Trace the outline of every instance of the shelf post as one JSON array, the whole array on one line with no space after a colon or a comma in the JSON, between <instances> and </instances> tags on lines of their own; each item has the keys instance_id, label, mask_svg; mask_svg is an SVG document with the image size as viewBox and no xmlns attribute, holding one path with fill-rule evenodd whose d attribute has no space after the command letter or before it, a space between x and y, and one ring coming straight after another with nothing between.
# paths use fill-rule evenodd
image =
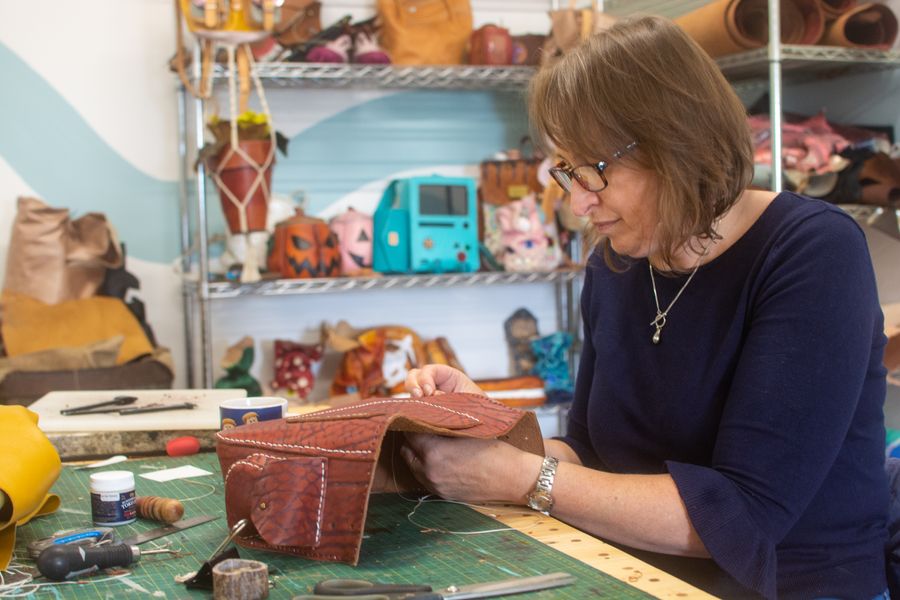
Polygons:
<instances>
[{"instance_id":1,"label":"shelf post","mask_svg":"<svg viewBox=\"0 0 900 600\"><path fill-rule=\"evenodd\" d=\"M783 187L782 135L782 53L780 29L780 0L768 0L768 26L769 32L768 47L770 115L771 169L771 186L773 191L777 193L781 192Z\"/></svg>"},{"instance_id":2,"label":"shelf post","mask_svg":"<svg viewBox=\"0 0 900 600\"><path fill-rule=\"evenodd\" d=\"M187 183L189 174L188 155L187 92L183 84L179 84L177 96L178 136L178 147L180 178L178 186L180 221L181 271L183 281L191 269L191 251L190 208ZM195 353L192 340L195 328L193 298L188 286L182 285L182 295L183 321L185 341L185 363L188 389L193 389L195 385Z\"/></svg>"},{"instance_id":3,"label":"shelf post","mask_svg":"<svg viewBox=\"0 0 900 600\"><path fill-rule=\"evenodd\" d=\"M198 263L197 302L199 310L199 330L201 351L202 383L204 389L210 389L213 384L212 361L212 333L210 309L208 231L206 197L207 191L205 166L200 162L197 166L197 172L195 189L197 213L197 235L196 233ZM195 148L199 150L204 144L204 101L200 98L193 98ZM200 70L201 60L199 44L194 44L193 77L198 82L201 76Z\"/></svg>"}]
</instances>

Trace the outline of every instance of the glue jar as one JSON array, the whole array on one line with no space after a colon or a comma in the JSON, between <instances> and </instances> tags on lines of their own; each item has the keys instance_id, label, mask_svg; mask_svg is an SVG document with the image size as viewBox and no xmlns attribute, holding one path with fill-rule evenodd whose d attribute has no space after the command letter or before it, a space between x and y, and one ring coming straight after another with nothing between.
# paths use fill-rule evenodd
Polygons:
<instances>
[{"instance_id":1,"label":"glue jar","mask_svg":"<svg viewBox=\"0 0 900 600\"><path fill-rule=\"evenodd\" d=\"M128 524L136 521L135 481L133 473L128 471L106 471L90 474L90 487L92 518L95 525L102 526L115 526Z\"/></svg>"}]
</instances>

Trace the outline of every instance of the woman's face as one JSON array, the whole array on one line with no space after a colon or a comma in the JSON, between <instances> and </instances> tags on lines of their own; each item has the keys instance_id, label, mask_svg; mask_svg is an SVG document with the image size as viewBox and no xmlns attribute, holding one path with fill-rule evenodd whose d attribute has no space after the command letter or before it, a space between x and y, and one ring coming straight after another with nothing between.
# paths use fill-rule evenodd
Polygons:
<instances>
[{"instance_id":1,"label":"woman's face","mask_svg":"<svg viewBox=\"0 0 900 600\"><path fill-rule=\"evenodd\" d=\"M600 192L587 191L574 180L571 187L570 200L573 213L581 217L587 217L596 232L608 238L613 250L618 254L635 258L646 257L655 251L655 232L658 218L655 176L650 172L623 161L612 161L605 172L609 185Z\"/></svg>"}]
</instances>

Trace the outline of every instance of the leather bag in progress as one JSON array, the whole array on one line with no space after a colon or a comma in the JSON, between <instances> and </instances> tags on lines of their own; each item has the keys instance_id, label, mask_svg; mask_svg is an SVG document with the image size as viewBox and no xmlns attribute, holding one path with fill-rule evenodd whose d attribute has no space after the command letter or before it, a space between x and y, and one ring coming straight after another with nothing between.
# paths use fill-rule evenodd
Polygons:
<instances>
[{"instance_id":1,"label":"leather bag in progress","mask_svg":"<svg viewBox=\"0 0 900 600\"><path fill-rule=\"evenodd\" d=\"M88 213L76 219L71 219L69 209L52 207L37 198L19 197L16 216L12 226L3 291L22 294L49 304L94 296L102 283L108 268L120 268L123 263L123 254L114 228L102 213Z\"/></svg>"},{"instance_id":2,"label":"leather bag in progress","mask_svg":"<svg viewBox=\"0 0 900 600\"><path fill-rule=\"evenodd\" d=\"M477 394L456 393L420 398L374 398L352 405L243 426L217 434L217 450L225 485L226 511L229 528L243 518L252 523L235 540L243 546L297 555L312 559L358 564L369 494L420 489L398 451L405 432L431 433L444 436L502 440L528 452L543 455L543 439L534 413L511 408Z\"/></svg>"}]
</instances>

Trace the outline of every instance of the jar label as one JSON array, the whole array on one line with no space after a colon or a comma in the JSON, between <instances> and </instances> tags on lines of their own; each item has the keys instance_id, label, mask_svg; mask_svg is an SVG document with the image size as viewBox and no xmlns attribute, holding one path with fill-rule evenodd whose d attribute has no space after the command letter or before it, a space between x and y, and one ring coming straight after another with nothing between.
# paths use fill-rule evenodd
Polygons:
<instances>
[{"instance_id":1,"label":"jar label","mask_svg":"<svg viewBox=\"0 0 900 600\"><path fill-rule=\"evenodd\" d=\"M101 525L122 524L134 521L136 517L136 506L134 490L115 493L91 493L92 518L95 524Z\"/></svg>"}]
</instances>

